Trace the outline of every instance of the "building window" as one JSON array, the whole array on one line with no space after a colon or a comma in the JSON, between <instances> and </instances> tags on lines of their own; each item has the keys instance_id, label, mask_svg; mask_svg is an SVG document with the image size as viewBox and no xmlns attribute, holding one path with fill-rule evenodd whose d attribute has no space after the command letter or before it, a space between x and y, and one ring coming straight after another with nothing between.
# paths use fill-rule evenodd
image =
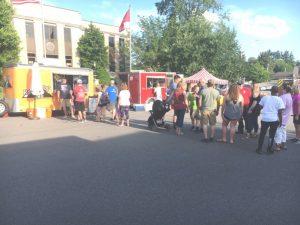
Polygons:
<instances>
[{"instance_id":1,"label":"building window","mask_svg":"<svg viewBox=\"0 0 300 225\"><path fill-rule=\"evenodd\" d=\"M66 64L68 67L72 67L72 56L65 56L65 60Z\"/></svg>"},{"instance_id":2,"label":"building window","mask_svg":"<svg viewBox=\"0 0 300 225\"><path fill-rule=\"evenodd\" d=\"M33 22L29 21L26 21L25 25L26 27L26 35L27 53L28 63L31 64L33 64L36 60L36 52L35 39L34 26Z\"/></svg>"},{"instance_id":3,"label":"building window","mask_svg":"<svg viewBox=\"0 0 300 225\"><path fill-rule=\"evenodd\" d=\"M147 77L147 88L150 89L156 87L157 83L159 83L161 87L165 87L166 82L165 78L155 77Z\"/></svg>"},{"instance_id":4,"label":"building window","mask_svg":"<svg viewBox=\"0 0 300 225\"><path fill-rule=\"evenodd\" d=\"M115 52L115 38L113 37L109 37L109 66L110 72L114 72L116 71Z\"/></svg>"},{"instance_id":5,"label":"building window","mask_svg":"<svg viewBox=\"0 0 300 225\"><path fill-rule=\"evenodd\" d=\"M46 57L49 58L58 58L58 48L57 31L57 27L54 25L45 24L44 26L45 30L45 41Z\"/></svg>"},{"instance_id":6,"label":"building window","mask_svg":"<svg viewBox=\"0 0 300 225\"><path fill-rule=\"evenodd\" d=\"M64 29L64 34L65 50L65 60L66 64L68 67L72 67L72 50L71 33L71 29L66 27Z\"/></svg>"},{"instance_id":7,"label":"building window","mask_svg":"<svg viewBox=\"0 0 300 225\"><path fill-rule=\"evenodd\" d=\"M36 54L32 53L27 53L28 60L28 64L34 64L32 63L36 62Z\"/></svg>"},{"instance_id":8,"label":"building window","mask_svg":"<svg viewBox=\"0 0 300 225\"><path fill-rule=\"evenodd\" d=\"M119 71L121 72L125 72L126 70L126 49L125 42L124 38L119 38Z\"/></svg>"}]
</instances>

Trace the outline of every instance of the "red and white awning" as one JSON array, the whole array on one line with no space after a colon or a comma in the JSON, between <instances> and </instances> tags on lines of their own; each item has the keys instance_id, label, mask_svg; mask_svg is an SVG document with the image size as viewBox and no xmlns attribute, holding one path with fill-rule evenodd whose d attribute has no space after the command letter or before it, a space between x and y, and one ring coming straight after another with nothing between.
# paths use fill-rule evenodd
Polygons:
<instances>
[{"instance_id":1,"label":"red and white awning","mask_svg":"<svg viewBox=\"0 0 300 225\"><path fill-rule=\"evenodd\" d=\"M186 83L197 83L202 79L206 81L206 82L211 79L215 81L213 82L216 84L224 85L228 84L228 80L226 80L220 79L214 76L204 69L204 68L200 70L200 71L193 75L184 79Z\"/></svg>"}]
</instances>

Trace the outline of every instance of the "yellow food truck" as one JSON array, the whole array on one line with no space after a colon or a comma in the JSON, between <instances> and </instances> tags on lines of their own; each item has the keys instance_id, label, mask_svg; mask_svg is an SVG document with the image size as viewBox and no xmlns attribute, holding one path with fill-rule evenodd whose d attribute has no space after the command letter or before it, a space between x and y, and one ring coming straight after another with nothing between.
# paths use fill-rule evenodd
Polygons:
<instances>
[{"instance_id":1,"label":"yellow food truck","mask_svg":"<svg viewBox=\"0 0 300 225\"><path fill-rule=\"evenodd\" d=\"M88 96L94 96L94 78L92 69L49 66L38 65L38 69L39 79L33 77L33 65L13 64L15 65L8 65L3 67L3 79L4 83L3 87L4 101L8 107L9 112L31 112L34 110L41 110L47 112L47 115L51 114L52 110L61 110L61 105L57 95L57 91L60 85L62 79L66 79L68 84L73 88L76 84L76 79L81 79L88 92ZM35 80L39 80L41 84L43 91L43 95L32 95L32 90Z\"/></svg>"}]
</instances>

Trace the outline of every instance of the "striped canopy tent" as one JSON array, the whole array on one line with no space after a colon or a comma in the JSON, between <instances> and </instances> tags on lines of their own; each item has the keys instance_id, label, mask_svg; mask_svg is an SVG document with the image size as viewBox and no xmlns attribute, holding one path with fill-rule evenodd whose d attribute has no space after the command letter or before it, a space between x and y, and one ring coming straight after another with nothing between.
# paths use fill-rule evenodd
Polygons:
<instances>
[{"instance_id":1,"label":"striped canopy tent","mask_svg":"<svg viewBox=\"0 0 300 225\"><path fill-rule=\"evenodd\" d=\"M225 85L228 84L228 80L226 80L220 79L216 77L211 74L204 68L200 70L200 71L193 75L184 79L186 83L197 83L202 79L206 81L206 82L211 79L213 80L215 84Z\"/></svg>"}]
</instances>

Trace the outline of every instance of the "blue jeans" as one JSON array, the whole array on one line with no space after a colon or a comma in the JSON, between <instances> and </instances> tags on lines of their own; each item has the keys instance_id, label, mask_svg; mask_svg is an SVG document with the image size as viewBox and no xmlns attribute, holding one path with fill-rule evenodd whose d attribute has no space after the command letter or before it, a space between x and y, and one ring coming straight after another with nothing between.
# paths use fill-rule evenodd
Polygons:
<instances>
[{"instance_id":1,"label":"blue jeans","mask_svg":"<svg viewBox=\"0 0 300 225\"><path fill-rule=\"evenodd\" d=\"M187 109L175 109L174 112L177 117L176 121L176 125L178 128L182 128L183 127L183 123L186 110Z\"/></svg>"}]
</instances>

